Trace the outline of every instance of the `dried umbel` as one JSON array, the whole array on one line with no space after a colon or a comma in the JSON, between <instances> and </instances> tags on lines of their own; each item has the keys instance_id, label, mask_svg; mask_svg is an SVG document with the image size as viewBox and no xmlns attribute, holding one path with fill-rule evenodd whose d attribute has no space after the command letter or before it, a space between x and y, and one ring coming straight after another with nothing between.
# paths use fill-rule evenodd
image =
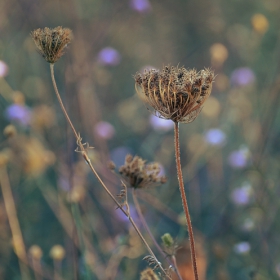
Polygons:
<instances>
[{"instance_id":1,"label":"dried umbel","mask_svg":"<svg viewBox=\"0 0 280 280\"><path fill-rule=\"evenodd\" d=\"M175 122L189 123L195 119L201 110L203 104L210 95L212 88L212 83L214 79L214 73L209 69L205 69L198 72L194 69L188 70L182 67L165 66L161 71L153 69L149 70L145 70L143 74L137 72L134 77L136 84L136 89L139 94L144 94L145 101L155 110L155 114L160 117L166 119L170 119Z\"/></svg>"},{"instance_id":2,"label":"dried umbel","mask_svg":"<svg viewBox=\"0 0 280 280\"><path fill-rule=\"evenodd\" d=\"M156 186L162 184L164 184L167 180L165 176L160 176L160 171L161 171L159 163L154 163L146 164L145 160L137 156L133 157L132 155L127 155L125 160L125 164L119 168L119 172L122 177L128 182L130 187L137 188L146 188Z\"/></svg>"},{"instance_id":3,"label":"dried umbel","mask_svg":"<svg viewBox=\"0 0 280 280\"><path fill-rule=\"evenodd\" d=\"M70 29L59 26L53 29L47 28L47 27L43 29L37 29L32 32L31 31L31 36L33 39L40 53L46 61L53 64L54 63L64 54L64 50L67 45L68 44L69 44L72 38L72 32Z\"/></svg>"}]
</instances>

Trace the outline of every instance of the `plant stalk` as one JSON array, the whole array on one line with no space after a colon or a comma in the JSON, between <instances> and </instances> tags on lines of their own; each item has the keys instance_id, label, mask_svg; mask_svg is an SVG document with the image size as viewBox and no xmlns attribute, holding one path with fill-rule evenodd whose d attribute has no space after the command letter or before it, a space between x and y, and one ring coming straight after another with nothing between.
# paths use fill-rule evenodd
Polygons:
<instances>
[{"instance_id":1,"label":"plant stalk","mask_svg":"<svg viewBox=\"0 0 280 280\"><path fill-rule=\"evenodd\" d=\"M179 124L178 122L174 122L174 135L175 151L176 163L178 179L181 196L183 208L185 213L189 235L189 239L190 245L192 264L195 280L199 280L197 268L196 254L195 249L195 244L193 232L192 227L191 220L188 208L188 205L184 188L183 177L182 173L180 155L179 134Z\"/></svg>"},{"instance_id":2,"label":"plant stalk","mask_svg":"<svg viewBox=\"0 0 280 280\"><path fill-rule=\"evenodd\" d=\"M121 211L126 215L139 236L142 241L148 250L150 254L154 257L158 264L159 269L163 272L165 276L171 279L166 273L166 272L159 261L157 259L155 255L146 241L135 223L130 214L125 211L122 206L113 195L99 176L97 172L93 166L89 158L86 150L83 143L82 144L82 139L78 133L77 132L65 108L59 93L56 83L54 73L54 64L51 63L50 66L51 76L54 89L61 108L76 138L78 147L80 148L79 152L80 152L93 173L99 182L106 192L116 204Z\"/></svg>"}]
</instances>

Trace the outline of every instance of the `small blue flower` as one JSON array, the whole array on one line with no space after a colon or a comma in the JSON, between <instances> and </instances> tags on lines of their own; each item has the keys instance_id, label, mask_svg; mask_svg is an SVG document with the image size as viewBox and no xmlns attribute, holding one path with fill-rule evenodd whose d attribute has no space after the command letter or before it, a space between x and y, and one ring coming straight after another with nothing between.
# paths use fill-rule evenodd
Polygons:
<instances>
[{"instance_id":1,"label":"small blue flower","mask_svg":"<svg viewBox=\"0 0 280 280\"><path fill-rule=\"evenodd\" d=\"M221 130L217 128L213 129L209 129L205 134L205 141L209 144L215 146L222 146L224 145L226 141L226 137L225 133Z\"/></svg>"},{"instance_id":2,"label":"small blue flower","mask_svg":"<svg viewBox=\"0 0 280 280\"><path fill-rule=\"evenodd\" d=\"M6 109L5 113L5 117L10 121L14 121L24 126L26 126L30 124L31 116L31 111L27 106L18 104L12 104Z\"/></svg>"},{"instance_id":3,"label":"small blue flower","mask_svg":"<svg viewBox=\"0 0 280 280\"><path fill-rule=\"evenodd\" d=\"M99 52L98 56L98 60L101 64L111 66L115 66L119 64L121 60L121 57L118 51L115 49L111 47L106 47Z\"/></svg>"}]
</instances>

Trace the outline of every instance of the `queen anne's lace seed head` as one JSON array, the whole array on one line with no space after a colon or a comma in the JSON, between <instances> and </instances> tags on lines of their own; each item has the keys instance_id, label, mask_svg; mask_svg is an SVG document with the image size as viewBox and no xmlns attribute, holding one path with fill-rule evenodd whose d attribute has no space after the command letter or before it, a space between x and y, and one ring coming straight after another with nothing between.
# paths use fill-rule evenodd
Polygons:
<instances>
[{"instance_id":1,"label":"queen anne's lace seed head","mask_svg":"<svg viewBox=\"0 0 280 280\"><path fill-rule=\"evenodd\" d=\"M46 61L50 63L54 63L64 54L64 50L67 45L71 42L72 36L72 32L70 29L59 26L53 29L47 28L47 27L43 29L37 29L32 32L31 33L31 37L33 38L34 42L40 53Z\"/></svg>"},{"instance_id":2,"label":"queen anne's lace seed head","mask_svg":"<svg viewBox=\"0 0 280 280\"><path fill-rule=\"evenodd\" d=\"M214 79L214 73L209 69L205 69L198 72L194 69L188 70L182 67L165 66L161 71L153 69L149 70L145 70L143 74L137 72L134 77L136 85L136 89L138 93L143 95L146 102L155 109L155 114L160 117L166 119L170 119L175 122L189 123L195 119L201 110L204 103L211 93L212 87L212 83Z\"/></svg>"},{"instance_id":3,"label":"queen anne's lace seed head","mask_svg":"<svg viewBox=\"0 0 280 280\"><path fill-rule=\"evenodd\" d=\"M137 156L133 157L132 155L127 155L125 161L124 165L119 168L119 174L123 177L130 187L137 188L147 188L163 184L167 181L166 177L160 175L160 171L161 171L159 163L152 163L146 164L145 160Z\"/></svg>"}]
</instances>

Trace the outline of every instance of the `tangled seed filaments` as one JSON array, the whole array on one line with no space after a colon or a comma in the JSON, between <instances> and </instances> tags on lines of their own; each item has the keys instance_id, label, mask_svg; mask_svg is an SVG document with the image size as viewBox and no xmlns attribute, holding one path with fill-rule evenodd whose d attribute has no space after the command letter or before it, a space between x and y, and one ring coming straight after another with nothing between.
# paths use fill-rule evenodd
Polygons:
<instances>
[{"instance_id":1,"label":"tangled seed filaments","mask_svg":"<svg viewBox=\"0 0 280 280\"><path fill-rule=\"evenodd\" d=\"M45 60L50 63L55 63L64 53L65 47L71 42L72 36L72 31L67 28L63 28L59 26L53 29L47 28L41 29L37 29L30 33L33 39L38 50Z\"/></svg>"},{"instance_id":2,"label":"tangled seed filaments","mask_svg":"<svg viewBox=\"0 0 280 280\"><path fill-rule=\"evenodd\" d=\"M166 119L170 119L175 122L189 123L195 119L201 110L204 103L211 93L212 87L212 83L214 79L214 73L209 69L205 69L198 72L194 69L188 70L182 67L165 66L161 71L153 69L149 70L145 70L143 74L138 73L134 76L136 89L139 94L144 96L144 100L155 110L155 114L160 117Z\"/></svg>"},{"instance_id":3,"label":"tangled seed filaments","mask_svg":"<svg viewBox=\"0 0 280 280\"><path fill-rule=\"evenodd\" d=\"M166 182L167 180L165 176L161 176L160 173L161 169L159 163L154 163L146 164L145 160L137 156L133 157L132 155L127 155L125 160L125 164L119 168L119 172L122 177L128 182L130 187L137 188L147 188L155 186L160 185Z\"/></svg>"}]
</instances>

